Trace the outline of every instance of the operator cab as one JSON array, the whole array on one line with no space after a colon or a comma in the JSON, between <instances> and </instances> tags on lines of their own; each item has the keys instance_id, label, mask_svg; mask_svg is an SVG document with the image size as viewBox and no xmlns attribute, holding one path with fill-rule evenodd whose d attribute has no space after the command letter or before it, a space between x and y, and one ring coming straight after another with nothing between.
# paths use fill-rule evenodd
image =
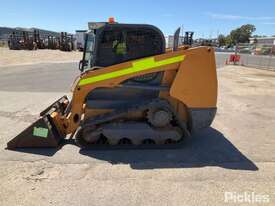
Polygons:
<instances>
[{"instance_id":1,"label":"operator cab","mask_svg":"<svg viewBox=\"0 0 275 206\"><path fill-rule=\"evenodd\" d=\"M164 36L160 30L154 26L150 25L136 24L121 24L113 22L88 22L89 32L85 36L85 44L84 48L83 57L79 65L79 69L83 71L96 68L105 67L124 62L149 56L152 56L164 53L165 51L165 40Z\"/></svg>"}]
</instances>

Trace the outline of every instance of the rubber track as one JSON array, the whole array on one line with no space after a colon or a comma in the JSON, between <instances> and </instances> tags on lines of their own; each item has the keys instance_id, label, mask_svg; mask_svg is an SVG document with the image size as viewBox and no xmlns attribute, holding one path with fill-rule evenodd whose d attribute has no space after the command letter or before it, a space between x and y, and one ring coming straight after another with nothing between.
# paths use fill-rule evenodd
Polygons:
<instances>
[{"instance_id":1,"label":"rubber track","mask_svg":"<svg viewBox=\"0 0 275 206\"><path fill-rule=\"evenodd\" d=\"M118 149L173 149L182 146L183 140L185 138L181 138L181 140L174 144L161 144L143 145L145 144L137 145L110 145L94 144L90 144L86 142L86 141L82 139L81 132L82 128L87 127L93 127L96 125L111 122L119 118L125 117L128 113L136 111L144 111L153 107L165 107L171 111L178 125L183 131L185 137L191 136L186 127L185 122L180 121L178 115L166 100L158 98L153 100L146 102L142 104L137 104L127 108L123 109L116 110L112 112L94 117L95 118L88 119L81 123L75 134L75 141L78 146L82 148L89 149Z\"/></svg>"}]
</instances>

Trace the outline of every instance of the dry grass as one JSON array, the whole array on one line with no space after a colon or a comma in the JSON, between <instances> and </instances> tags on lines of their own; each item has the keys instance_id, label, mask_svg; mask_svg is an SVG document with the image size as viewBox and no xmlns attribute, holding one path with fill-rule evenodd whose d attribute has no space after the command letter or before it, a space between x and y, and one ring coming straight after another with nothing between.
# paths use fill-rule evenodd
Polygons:
<instances>
[{"instance_id":1,"label":"dry grass","mask_svg":"<svg viewBox=\"0 0 275 206\"><path fill-rule=\"evenodd\" d=\"M24 50L10 50L7 48L0 48L0 67L2 66L15 65L30 64L43 63L66 62L72 62L79 61L82 57L82 52L75 51L71 52L65 52L58 50L30 50L32 51Z\"/></svg>"},{"instance_id":2,"label":"dry grass","mask_svg":"<svg viewBox=\"0 0 275 206\"><path fill-rule=\"evenodd\" d=\"M3 41L0 41L0 48L3 47L7 47L7 43Z\"/></svg>"}]
</instances>

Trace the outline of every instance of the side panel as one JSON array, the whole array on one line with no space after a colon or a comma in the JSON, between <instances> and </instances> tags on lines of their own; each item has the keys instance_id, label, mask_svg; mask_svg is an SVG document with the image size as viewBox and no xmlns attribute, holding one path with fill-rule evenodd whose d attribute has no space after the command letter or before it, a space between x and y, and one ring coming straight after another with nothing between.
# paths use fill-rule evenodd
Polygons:
<instances>
[{"instance_id":1,"label":"side panel","mask_svg":"<svg viewBox=\"0 0 275 206\"><path fill-rule=\"evenodd\" d=\"M170 95L175 98L182 102L189 108L215 108L217 103L217 80L215 60L214 53L213 49L209 48L201 47L203 48L192 49L188 50L188 53L184 61L182 61L177 74L170 90Z\"/></svg>"},{"instance_id":2,"label":"side panel","mask_svg":"<svg viewBox=\"0 0 275 206\"><path fill-rule=\"evenodd\" d=\"M216 113L217 95L217 79L215 59L214 54L214 50L209 48L204 47L196 50L192 49L188 50L189 54L186 57L185 61L182 61L170 91L170 95L186 105L187 109L188 117L188 124L190 132L194 132L199 130L210 126L214 118Z\"/></svg>"},{"instance_id":3,"label":"side panel","mask_svg":"<svg viewBox=\"0 0 275 206\"><path fill-rule=\"evenodd\" d=\"M89 71L82 73L80 77L76 82L73 89L72 107L69 114L66 117L66 122L64 122L67 134L72 133L76 130L79 124L79 118L74 118L80 116L83 112L82 108L88 93L97 88L113 88L118 86L123 82L137 76L164 71L174 71L178 72L172 85L170 93L171 96L184 104L188 108L203 108L201 107L211 108L216 107L217 91L217 84L214 55L214 51L205 47L195 48L185 50L181 50L151 57L132 61L119 64L93 71ZM210 85L208 85L206 89L205 86L210 80ZM195 85L200 81L200 85ZM204 72L201 75L200 72Z\"/></svg>"}]
</instances>

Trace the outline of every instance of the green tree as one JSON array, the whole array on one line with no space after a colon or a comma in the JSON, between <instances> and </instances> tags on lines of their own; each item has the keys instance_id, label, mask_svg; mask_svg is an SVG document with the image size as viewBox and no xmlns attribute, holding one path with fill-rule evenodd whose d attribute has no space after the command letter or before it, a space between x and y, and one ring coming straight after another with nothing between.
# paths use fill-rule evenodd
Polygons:
<instances>
[{"instance_id":1,"label":"green tree","mask_svg":"<svg viewBox=\"0 0 275 206\"><path fill-rule=\"evenodd\" d=\"M233 43L233 42L230 35L227 35L226 38L226 46L228 47L232 47Z\"/></svg>"},{"instance_id":2,"label":"green tree","mask_svg":"<svg viewBox=\"0 0 275 206\"><path fill-rule=\"evenodd\" d=\"M218 37L218 42L219 46L225 46L226 44L226 37L224 35L220 34Z\"/></svg>"},{"instance_id":3,"label":"green tree","mask_svg":"<svg viewBox=\"0 0 275 206\"><path fill-rule=\"evenodd\" d=\"M247 43L249 42L249 38L251 37L253 32L256 30L255 26L250 24L245 24L247 25L242 25L242 26L236 29L231 31L230 34L231 39L234 44L241 43Z\"/></svg>"}]
</instances>

